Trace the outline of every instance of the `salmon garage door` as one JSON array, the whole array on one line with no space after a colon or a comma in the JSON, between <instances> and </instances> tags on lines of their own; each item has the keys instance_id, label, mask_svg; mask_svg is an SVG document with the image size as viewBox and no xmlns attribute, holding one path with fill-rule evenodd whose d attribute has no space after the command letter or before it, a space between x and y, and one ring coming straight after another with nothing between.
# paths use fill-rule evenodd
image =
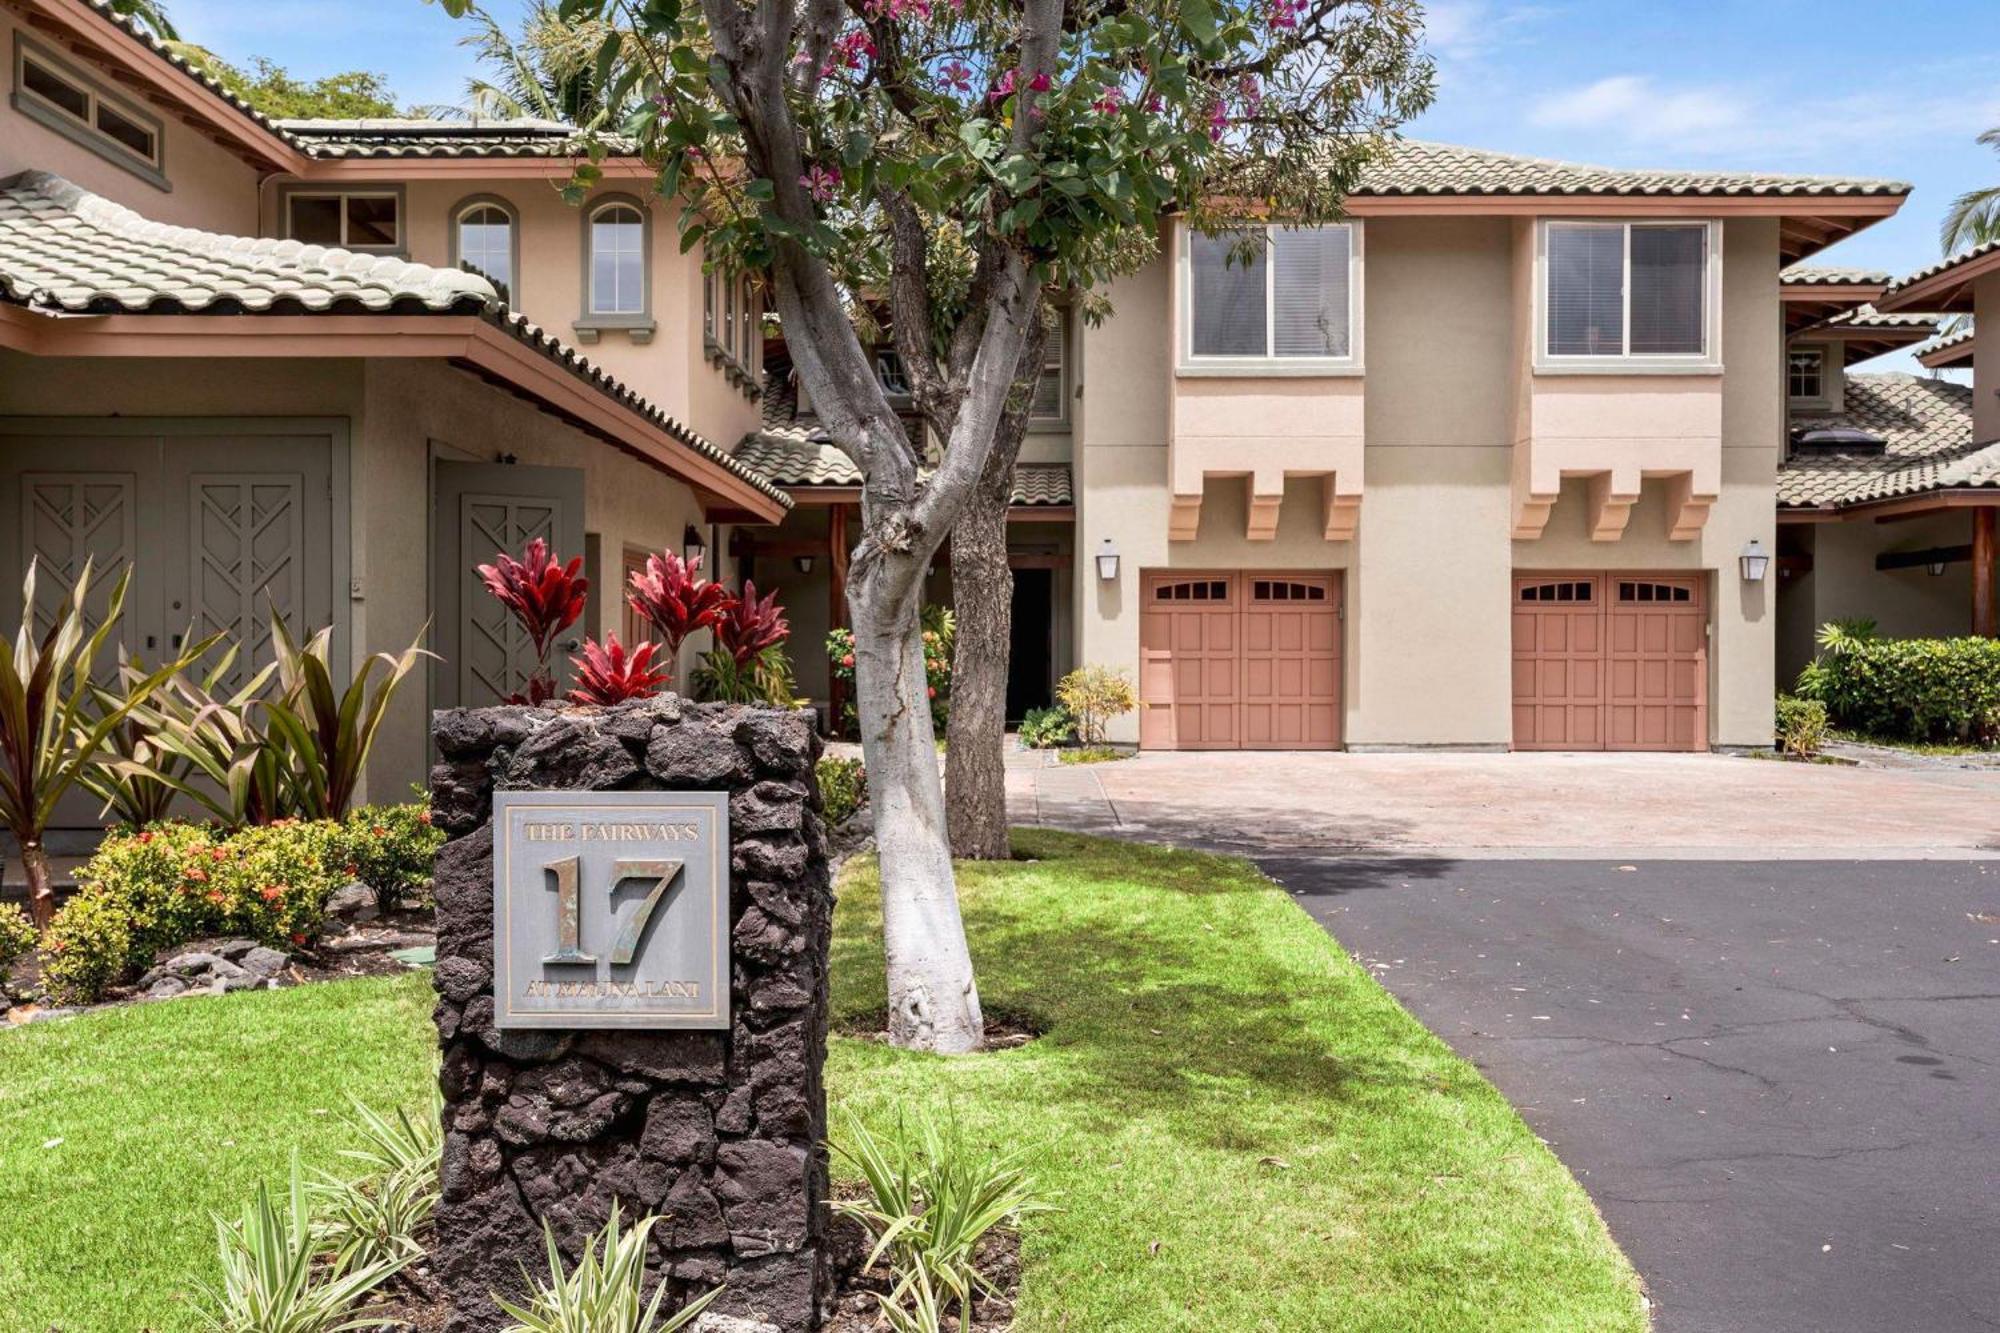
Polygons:
<instances>
[{"instance_id":1,"label":"salmon garage door","mask_svg":"<svg viewBox=\"0 0 2000 1333\"><path fill-rule=\"evenodd\" d=\"M1341 643L1340 584L1337 575L1251 572L1190 573L1148 572L1142 582L1141 649L1141 745L1153 749L1331 749L1340 746Z\"/></svg>"},{"instance_id":2,"label":"salmon garage door","mask_svg":"<svg viewBox=\"0 0 2000 1333\"><path fill-rule=\"evenodd\" d=\"M1526 750L1700 750L1706 748L1707 617L1701 576L1605 573L1581 575L1516 575L1513 588L1512 677L1514 748Z\"/></svg>"}]
</instances>

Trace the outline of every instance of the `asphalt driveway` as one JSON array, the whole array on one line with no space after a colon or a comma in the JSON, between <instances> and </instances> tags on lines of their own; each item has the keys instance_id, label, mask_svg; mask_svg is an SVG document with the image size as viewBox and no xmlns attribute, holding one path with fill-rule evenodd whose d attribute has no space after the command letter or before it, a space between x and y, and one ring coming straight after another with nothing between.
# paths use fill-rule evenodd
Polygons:
<instances>
[{"instance_id":1,"label":"asphalt driveway","mask_svg":"<svg viewBox=\"0 0 2000 1333\"><path fill-rule=\"evenodd\" d=\"M1646 1282L1662 1332L2000 1329L2000 862L1408 861L1260 856L1258 860L1425 1022L1494 1081L1585 1184Z\"/></svg>"},{"instance_id":2,"label":"asphalt driveway","mask_svg":"<svg viewBox=\"0 0 2000 1333\"><path fill-rule=\"evenodd\" d=\"M1989 854L2000 822L2000 774L1911 775L1702 757L1509 756L1154 756L1086 769L1042 769L1026 756L1009 765L1016 819L1244 853L1285 886L1435 1032L1480 1066L1586 1186L1646 1282L1661 1333L2000 1329L2000 862Z\"/></svg>"}]
</instances>

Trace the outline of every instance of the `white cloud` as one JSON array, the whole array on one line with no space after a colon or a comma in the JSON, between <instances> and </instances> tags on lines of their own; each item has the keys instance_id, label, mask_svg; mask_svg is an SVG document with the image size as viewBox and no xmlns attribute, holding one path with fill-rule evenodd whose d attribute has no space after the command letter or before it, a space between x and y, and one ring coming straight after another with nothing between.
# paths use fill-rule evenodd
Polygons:
<instances>
[{"instance_id":1,"label":"white cloud","mask_svg":"<svg viewBox=\"0 0 2000 1333\"><path fill-rule=\"evenodd\" d=\"M1529 112L1530 123L1546 128L1581 130L1607 129L1637 141L1684 141L1693 136L1739 132L1747 123L1752 109L1733 93L1711 88L1667 89L1647 76L1619 75L1600 79L1583 87L1537 99Z\"/></svg>"},{"instance_id":2,"label":"white cloud","mask_svg":"<svg viewBox=\"0 0 2000 1333\"><path fill-rule=\"evenodd\" d=\"M1538 4L1510 4L1500 8L1488 0L1433 0L1424 7L1424 35L1427 48L1443 62L1471 62L1497 46L1522 38L1525 30L1550 11Z\"/></svg>"}]
</instances>

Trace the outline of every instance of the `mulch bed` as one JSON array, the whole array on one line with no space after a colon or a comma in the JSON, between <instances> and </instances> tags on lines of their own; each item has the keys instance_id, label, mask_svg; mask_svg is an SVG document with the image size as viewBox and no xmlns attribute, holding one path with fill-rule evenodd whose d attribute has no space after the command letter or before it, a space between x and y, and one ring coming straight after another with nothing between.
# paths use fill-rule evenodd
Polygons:
<instances>
[{"instance_id":1,"label":"mulch bed","mask_svg":"<svg viewBox=\"0 0 2000 1333\"><path fill-rule=\"evenodd\" d=\"M1025 1011L988 1007L984 1009L986 1051L1010 1050L1028 1044L1044 1034L1047 1025L1038 1017ZM884 1044L890 1044L890 1035L887 1029L887 1008L868 1011L837 1020L833 1028L839 1035Z\"/></svg>"}]
</instances>

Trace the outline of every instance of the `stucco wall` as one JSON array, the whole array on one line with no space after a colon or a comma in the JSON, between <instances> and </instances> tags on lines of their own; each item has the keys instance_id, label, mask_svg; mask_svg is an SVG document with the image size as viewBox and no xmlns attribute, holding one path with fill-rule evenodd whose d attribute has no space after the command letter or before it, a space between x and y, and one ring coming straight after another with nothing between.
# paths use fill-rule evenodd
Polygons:
<instances>
[{"instance_id":1,"label":"stucco wall","mask_svg":"<svg viewBox=\"0 0 2000 1333\"><path fill-rule=\"evenodd\" d=\"M1083 338L1093 391L1082 401L1077 430L1079 659L1137 672L1140 573L1151 568L1345 570L1345 737L1350 745L1507 744L1511 738L1509 577L1514 568L1708 570L1714 625L1710 706L1712 739L1719 744L1768 744L1773 653L1770 585L1744 585L1737 576L1736 554L1753 536L1773 546L1772 487L1782 426L1776 223L1730 222L1724 236L1720 492L1706 526L1693 542L1670 542L1666 482L1646 480L1621 541L1589 541L1584 482L1565 481L1541 540L1510 541L1510 477L1515 429L1512 376L1530 318L1516 252L1516 224L1505 218L1372 219L1367 223L1367 349L1364 484L1359 531L1351 543L1327 543L1321 537L1318 482L1288 484L1275 541L1246 541L1247 499L1243 480L1209 482L1195 541L1167 541L1171 281L1162 262L1112 288L1113 317ZM1088 557L1108 535L1124 556L1117 584L1100 584ZM1136 717L1114 728L1116 739L1136 739Z\"/></svg>"},{"instance_id":2,"label":"stucco wall","mask_svg":"<svg viewBox=\"0 0 2000 1333\"><path fill-rule=\"evenodd\" d=\"M0 98L0 180L25 170L50 171L85 189L125 205L153 220L243 235L256 235L258 215L257 173L250 165L173 115L135 95L102 70L41 35L31 34L30 40L120 98L164 123L164 169L172 188L167 190L19 112L13 104L13 72L18 18L12 10L0 6L0 54L4 54L8 97Z\"/></svg>"},{"instance_id":3,"label":"stucco wall","mask_svg":"<svg viewBox=\"0 0 2000 1333\"><path fill-rule=\"evenodd\" d=\"M405 240L409 259L438 267L452 264L452 220L465 202L477 198L501 199L518 218L516 275L509 294L512 306L604 367L662 409L727 449L759 424L759 406L702 355L704 315L700 248L683 256L672 210L656 200L650 203L649 308L656 327L652 341L638 344L625 330L604 330L595 344L584 347L573 325L584 313L584 226L588 209L564 204L554 179L484 179L459 177L447 181L415 179L405 183ZM264 234L283 234L282 182L265 190ZM645 181L614 181L593 194L593 201L616 195L644 202L651 192Z\"/></svg>"},{"instance_id":4,"label":"stucco wall","mask_svg":"<svg viewBox=\"0 0 2000 1333\"><path fill-rule=\"evenodd\" d=\"M1799 525L1786 538L1812 554L1812 571L1784 588L1779 604L1777 680L1787 688L1813 654L1813 635L1821 624L1838 619L1866 618L1876 621L1880 633L1889 637L1950 637L1970 633L1970 564L1963 560L1946 564L1943 575L1932 576L1922 567L1878 571L1874 563L1879 554L1964 546L1971 540L1971 511L1959 511L1884 524L1862 514L1848 521Z\"/></svg>"},{"instance_id":5,"label":"stucco wall","mask_svg":"<svg viewBox=\"0 0 2000 1333\"><path fill-rule=\"evenodd\" d=\"M600 625L586 627L598 636L619 626L619 602L609 585L617 579L615 556L627 544L678 551L684 525L702 521L698 505L688 488L650 467L448 367L422 361L373 361L366 364L354 455L354 577L361 579L366 599L355 608L356 639L378 650L405 647L430 616L430 469L433 458L490 461L504 449L525 465L582 468L585 472L585 530L600 535L607 585L599 602ZM426 770L425 691L420 685L400 695L369 774L377 789L395 793ZM706 636L682 648L681 680Z\"/></svg>"},{"instance_id":6,"label":"stucco wall","mask_svg":"<svg viewBox=\"0 0 2000 1333\"><path fill-rule=\"evenodd\" d=\"M1974 438L1983 441L2000 440L2000 313L2000 273L1992 273L1978 280L1974 288L1975 311L1985 314L1984 325L1974 323L1977 330L1974 340Z\"/></svg>"}]
</instances>

